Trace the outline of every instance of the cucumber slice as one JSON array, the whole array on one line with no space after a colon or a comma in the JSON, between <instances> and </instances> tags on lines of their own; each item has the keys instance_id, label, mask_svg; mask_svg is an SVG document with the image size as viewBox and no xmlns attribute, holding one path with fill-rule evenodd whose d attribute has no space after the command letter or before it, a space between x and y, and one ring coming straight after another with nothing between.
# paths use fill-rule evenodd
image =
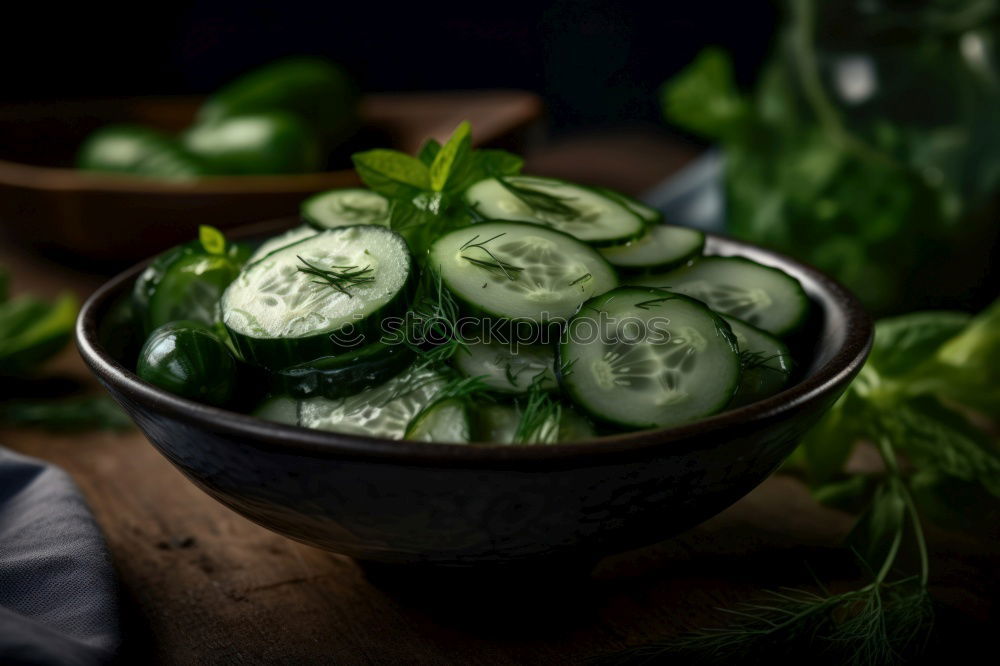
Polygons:
<instances>
[{"instance_id":1,"label":"cucumber slice","mask_svg":"<svg viewBox=\"0 0 1000 666\"><path fill-rule=\"evenodd\" d=\"M659 224L650 228L645 235L626 244L600 249L602 256L621 271L637 273L669 270L685 263L702 254L705 242L705 236L701 231L675 226Z\"/></svg>"},{"instance_id":2,"label":"cucumber slice","mask_svg":"<svg viewBox=\"0 0 1000 666\"><path fill-rule=\"evenodd\" d=\"M653 208L634 198L607 188L595 187L595 190L609 197L617 200L624 206L632 212L637 215L648 225L655 225L661 223L663 219L663 214L660 210Z\"/></svg>"},{"instance_id":3,"label":"cucumber slice","mask_svg":"<svg viewBox=\"0 0 1000 666\"><path fill-rule=\"evenodd\" d=\"M251 256L248 263L253 263L265 257L273 252L318 234L317 230L307 225L301 225L284 233L264 241Z\"/></svg>"},{"instance_id":4,"label":"cucumber slice","mask_svg":"<svg viewBox=\"0 0 1000 666\"><path fill-rule=\"evenodd\" d=\"M509 176L486 179L471 186L465 193L466 202L477 214L486 219L509 220L537 223L554 228L596 246L621 244L644 233L645 221L623 205L619 199L610 197L589 188L554 179L531 176Z\"/></svg>"},{"instance_id":5,"label":"cucumber slice","mask_svg":"<svg viewBox=\"0 0 1000 666\"><path fill-rule=\"evenodd\" d=\"M389 201L382 195L367 189L355 188L331 190L317 194L305 200L300 207L301 216L306 223L320 230L359 224L389 226L390 210Z\"/></svg>"},{"instance_id":6,"label":"cucumber slice","mask_svg":"<svg viewBox=\"0 0 1000 666\"><path fill-rule=\"evenodd\" d=\"M478 224L453 231L439 238L429 249L431 267L438 272L445 286L460 300L474 310L502 318L522 320L542 324L567 319L585 300L616 286L617 278L613 270L598 252L569 235L540 225L499 221Z\"/></svg>"},{"instance_id":7,"label":"cucumber slice","mask_svg":"<svg viewBox=\"0 0 1000 666\"><path fill-rule=\"evenodd\" d=\"M290 425L298 425L298 403L294 398L283 395L277 395L269 398L262 402L252 413L252 415L265 420Z\"/></svg>"},{"instance_id":8,"label":"cucumber slice","mask_svg":"<svg viewBox=\"0 0 1000 666\"><path fill-rule=\"evenodd\" d=\"M553 347L544 345L516 345L516 351L511 350L512 345L495 342L470 344L460 349L454 357L455 366L467 377L481 377L483 384L494 390L506 393L522 393L528 390L537 377L541 375L542 388L555 389L557 382L554 371L555 351Z\"/></svg>"},{"instance_id":9,"label":"cucumber slice","mask_svg":"<svg viewBox=\"0 0 1000 666\"><path fill-rule=\"evenodd\" d=\"M569 369L562 377L563 385L574 402L597 419L628 428L648 428L678 425L718 412L729 403L739 384L740 364L735 339L727 323L698 301L662 290L636 287L622 287L587 302L569 323L566 336L560 347L560 365Z\"/></svg>"},{"instance_id":10,"label":"cucumber slice","mask_svg":"<svg viewBox=\"0 0 1000 666\"><path fill-rule=\"evenodd\" d=\"M224 293L221 302L223 321L237 350L245 360L275 370L331 355L381 337L380 325L385 317L405 308L406 295L414 273L412 258L403 238L387 228L368 225L329 230L278 250L246 268ZM336 268L341 276L352 272L365 280L338 280L336 285L304 269L323 269Z\"/></svg>"},{"instance_id":11,"label":"cucumber slice","mask_svg":"<svg viewBox=\"0 0 1000 666\"><path fill-rule=\"evenodd\" d=\"M337 432L395 439L403 439L411 420L433 402L437 393L446 383L445 379L434 370L411 368L382 385L345 398L334 400L318 397L299 401L298 418L299 425L310 428Z\"/></svg>"},{"instance_id":12,"label":"cucumber slice","mask_svg":"<svg viewBox=\"0 0 1000 666\"><path fill-rule=\"evenodd\" d=\"M792 359L787 346L773 336L735 317L723 315L724 319L729 323L736 338L740 354L742 369L740 384L730 407L746 405L778 393L787 385L792 369Z\"/></svg>"},{"instance_id":13,"label":"cucumber slice","mask_svg":"<svg viewBox=\"0 0 1000 666\"><path fill-rule=\"evenodd\" d=\"M429 441L447 443L468 443L470 439L470 426L468 408L466 401L459 398L446 398L433 403L418 414L411 422L407 428L404 439L419 441Z\"/></svg>"},{"instance_id":14,"label":"cucumber slice","mask_svg":"<svg viewBox=\"0 0 1000 666\"><path fill-rule=\"evenodd\" d=\"M500 404L476 405L475 431L476 441L501 444L515 444L514 439L521 416L521 411L517 406ZM554 422L544 424L536 433L531 442L521 443L523 445L571 442L594 437L596 433L589 421L573 410L564 406L560 411L558 425Z\"/></svg>"},{"instance_id":15,"label":"cucumber slice","mask_svg":"<svg viewBox=\"0 0 1000 666\"><path fill-rule=\"evenodd\" d=\"M797 280L783 271L740 257L723 257L711 256L702 258L692 264L667 273L640 278L632 281L638 285L656 287L687 295L702 301L715 311L736 317L773 335L782 336L789 334L805 321L810 306L808 297Z\"/></svg>"},{"instance_id":16,"label":"cucumber slice","mask_svg":"<svg viewBox=\"0 0 1000 666\"><path fill-rule=\"evenodd\" d=\"M377 342L354 350L350 350L336 356L322 358L271 373L269 377L272 392L303 398L318 396L334 399L352 395L369 388L382 384L401 372L413 362L414 352L404 345L389 345Z\"/></svg>"}]
</instances>

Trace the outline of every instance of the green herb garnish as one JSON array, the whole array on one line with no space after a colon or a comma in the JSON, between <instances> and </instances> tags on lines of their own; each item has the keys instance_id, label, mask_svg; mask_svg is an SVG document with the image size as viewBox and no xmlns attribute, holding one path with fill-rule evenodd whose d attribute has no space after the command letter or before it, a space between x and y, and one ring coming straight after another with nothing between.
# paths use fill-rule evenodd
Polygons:
<instances>
[{"instance_id":1,"label":"green herb garnish","mask_svg":"<svg viewBox=\"0 0 1000 666\"><path fill-rule=\"evenodd\" d=\"M496 256L487 246L490 242L506 234L500 233L488 239L477 242L478 234L474 236L460 247L460 251L476 249L482 250L487 256L487 260L477 258L462 254L460 257L481 268L491 271L498 271L509 280L513 281L517 279L517 274L525 269L505 261Z\"/></svg>"},{"instance_id":2,"label":"green herb garnish","mask_svg":"<svg viewBox=\"0 0 1000 666\"><path fill-rule=\"evenodd\" d=\"M574 219L579 216L579 212L564 202L573 201L573 197L561 197L513 183L509 180L501 177L496 180L512 194L535 212L564 219Z\"/></svg>"},{"instance_id":3,"label":"green herb garnish","mask_svg":"<svg viewBox=\"0 0 1000 666\"><path fill-rule=\"evenodd\" d=\"M562 405L553 398L551 392L545 388L544 383L546 379L544 369L532 379L525 397L520 419L513 437L513 442L521 444L533 444L548 443L558 440L558 434L562 413Z\"/></svg>"},{"instance_id":4,"label":"green herb garnish","mask_svg":"<svg viewBox=\"0 0 1000 666\"><path fill-rule=\"evenodd\" d=\"M299 272L318 278L319 279L311 281L316 284L329 286L353 299L353 296L347 288L374 282L373 269L368 265L362 268L357 266L332 266L325 268L317 266L297 255L298 260L304 265L297 268Z\"/></svg>"}]
</instances>

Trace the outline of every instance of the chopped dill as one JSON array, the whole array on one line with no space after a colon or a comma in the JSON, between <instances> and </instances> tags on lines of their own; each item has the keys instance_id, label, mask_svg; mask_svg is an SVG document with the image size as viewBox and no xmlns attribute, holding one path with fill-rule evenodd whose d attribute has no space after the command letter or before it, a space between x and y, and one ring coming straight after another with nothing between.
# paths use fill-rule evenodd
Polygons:
<instances>
[{"instance_id":1,"label":"chopped dill","mask_svg":"<svg viewBox=\"0 0 1000 666\"><path fill-rule=\"evenodd\" d=\"M373 269L368 265L362 268L355 266L331 266L325 269L314 264L297 255L298 260L303 264L296 269L300 272L318 278L311 281L315 284L329 286L353 299L353 296L347 288L363 284L374 282Z\"/></svg>"},{"instance_id":2,"label":"chopped dill","mask_svg":"<svg viewBox=\"0 0 1000 666\"><path fill-rule=\"evenodd\" d=\"M461 246L458 250L463 251L474 249L478 249L483 251L487 255L488 259L481 259L462 254L461 257L476 266L492 271L498 271L509 280L513 281L517 279L517 274L524 269L501 259L487 247L487 244L506 234L501 233L483 241L476 242L479 237L478 234L473 237Z\"/></svg>"}]
</instances>

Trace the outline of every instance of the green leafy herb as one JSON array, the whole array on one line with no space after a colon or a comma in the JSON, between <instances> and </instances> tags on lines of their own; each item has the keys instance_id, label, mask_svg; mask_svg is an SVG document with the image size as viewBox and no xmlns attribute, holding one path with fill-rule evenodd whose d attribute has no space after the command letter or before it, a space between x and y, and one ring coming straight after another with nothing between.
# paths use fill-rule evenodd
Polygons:
<instances>
[{"instance_id":1,"label":"green leafy herb","mask_svg":"<svg viewBox=\"0 0 1000 666\"><path fill-rule=\"evenodd\" d=\"M468 121L463 121L455 130L449 139L440 149L435 156L429 168L430 184L432 190L439 192L443 190L451 175L454 166L470 152L470 135L471 127Z\"/></svg>"},{"instance_id":2,"label":"green leafy herb","mask_svg":"<svg viewBox=\"0 0 1000 666\"><path fill-rule=\"evenodd\" d=\"M468 345L460 334L458 327L461 316L459 307L451 293L443 285L439 272L435 271L422 281L415 303L411 310L411 324L404 341L417 355L416 367L420 368L435 367L443 364ZM425 349L428 344L434 345L430 350Z\"/></svg>"},{"instance_id":3,"label":"green leafy herb","mask_svg":"<svg viewBox=\"0 0 1000 666\"><path fill-rule=\"evenodd\" d=\"M226 250L226 240L224 235L217 229L213 227L202 224L199 228L199 240L205 252L211 255L224 255Z\"/></svg>"},{"instance_id":4,"label":"green leafy herb","mask_svg":"<svg viewBox=\"0 0 1000 666\"><path fill-rule=\"evenodd\" d=\"M0 303L0 376L20 375L33 371L42 363L60 351L68 342L75 322L78 309L77 299L67 292L50 304L29 296L23 296Z\"/></svg>"},{"instance_id":5,"label":"green leafy herb","mask_svg":"<svg viewBox=\"0 0 1000 666\"><path fill-rule=\"evenodd\" d=\"M523 406L518 424L513 437L513 443L532 444L550 443L558 440L558 433L562 415L562 405L552 397L551 391L547 390L546 384L547 380L544 369L534 377L523 401Z\"/></svg>"},{"instance_id":6,"label":"green leafy herb","mask_svg":"<svg viewBox=\"0 0 1000 666\"><path fill-rule=\"evenodd\" d=\"M494 272L499 271L503 276L512 281L516 280L519 272L524 270L524 268L502 260L491 250L487 247L489 243L504 235L503 232L488 239L477 242L479 235L473 236L460 247L460 251L464 251L476 249L480 250L487 256L486 260L463 254L460 257L481 268Z\"/></svg>"},{"instance_id":7,"label":"green leafy herb","mask_svg":"<svg viewBox=\"0 0 1000 666\"><path fill-rule=\"evenodd\" d=\"M587 272L569 283L569 286L574 286L581 283L586 281L592 278L592 273Z\"/></svg>"},{"instance_id":8,"label":"green leafy herb","mask_svg":"<svg viewBox=\"0 0 1000 666\"><path fill-rule=\"evenodd\" d=\"M441 148L441 143L431 137L424 142L420 149L417 156L420 161L427 166L430 167Z\"/></svg>"},{"instance_id":9,"label":"green leafy herb","mask_svg":"<svg viewBox=\"0 0 1000 666\"><path fill-rule=\"evenodd\" d=\"M430 190L429 168L418 159L397 151L385 149L376 149L352 155L352 159L360 177L372 190L391 198L410 198L424 191Z\"/></svg>"},{"instance_id":10,"label":"green leafy herb","mask_svg":"<svg viewBox=\"0 0 1000 666\"><path fill-rule=\"evenodd\" d=\"M317 284L329 286L353 299L353 296L347 289L362 284L374 282L373 269L369 266L362 267L354 266L331 266L327 268L323 268L311 263L300 256L296 256L303 265L296 268L299 272L319 278L311 282Z\"/></svg>"},{"instance_id":11,"label":"green leafy herb","mask_svg":"<svg viewBox=\"0 0 1000 666\"><path fill-rule=\"evenodd\" d=\"M500 177L496 180L509 192L534 211L551 216L566 219L573 219L579 216L579 212L565 202L574 200L572 197L562 197L511 182L509 179Z\"/></svg>"},{"instance_id":12,"label":"green leafy herb","mask_svg":"<svg viewBox=\"0 0 1000 666\"><path fill-rule=\"evenodd\" d=\"M132 426L131 420L110 397L102 395L71 398L40 400L22 400L0 403L0 423L17 427L34 427L54 431L76 431L97 429L110 430L124 430Z\"/></svg>"}]
</instances>

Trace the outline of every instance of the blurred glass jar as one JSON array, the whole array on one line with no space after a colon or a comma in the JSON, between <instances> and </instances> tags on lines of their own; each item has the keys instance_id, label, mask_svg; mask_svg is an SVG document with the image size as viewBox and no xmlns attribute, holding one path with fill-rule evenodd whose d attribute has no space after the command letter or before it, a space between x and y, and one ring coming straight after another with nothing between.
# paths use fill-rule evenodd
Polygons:
<instances>
[{"instance_id":1,"label":"blurred glass jar","mask_svg":"<svg viewBox=\"0 0 1000 666\"><path fill-rule=\"evenodd\" d=\"M753 104L760 123L756 145L727 146L729 222L733 232L793 253L836 275L851 287L879 314L931 307L977 308L996 297L998 280L994 262L1000 182L1000 81L997 42L1000 31L996 2L977 0L914 2L867 0L790 0L775 57L763 74ZM767 199L760 191L782 192Z\"/></svg>"}]
</instances>

